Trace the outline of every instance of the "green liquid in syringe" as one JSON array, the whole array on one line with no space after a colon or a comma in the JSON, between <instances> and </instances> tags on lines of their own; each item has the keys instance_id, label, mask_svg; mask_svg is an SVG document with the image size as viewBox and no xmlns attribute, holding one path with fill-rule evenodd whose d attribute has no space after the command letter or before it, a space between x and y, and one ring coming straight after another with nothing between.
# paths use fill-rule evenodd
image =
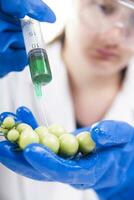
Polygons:
<instances>
[{"instance_id":1,"label":"green liquid in syringe","mask_svg":"<svg viewBox=\"0 0 134 200\"><path fill-rule=\"evenodd\" d=\"M42 92L42 88L40 87L43 87L39 84L34 84L34 90L37 97L42 97L43 96Z\"/></svg>"},{"instance_id":2,"label":"green liquid in syringe","mask_svg":"<svg viewBox=\"0 0 134 200\"><path fill-rule=\"evenodd\" d=\"M49 63L47 54L45 50L40 48L36 48L36 49L31 50L28 55L29 64L30 68L31 76L33 82L36 95L36 96L40 97L42 96L42 92L41 87L42 85L46 85L48 83L52 80L52 76Z\"/></svg>"}]
</instances>

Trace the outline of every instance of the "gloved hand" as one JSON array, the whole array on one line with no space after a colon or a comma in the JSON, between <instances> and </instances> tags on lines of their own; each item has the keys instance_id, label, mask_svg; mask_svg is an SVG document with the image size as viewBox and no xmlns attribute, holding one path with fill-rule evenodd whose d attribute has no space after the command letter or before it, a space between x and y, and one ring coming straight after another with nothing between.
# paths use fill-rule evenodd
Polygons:
<instances>
[{"instance_id":1,"label":"gloved hand","mask_svg":"<svg viewBox=\"0 0 134 200\"><path fill-rule=\"evenodd\" d=\"M16 145L11 143L11 142L6 141L2 141L1 143L0 141L0 162L8 168L17 173L21 175L35 180L46 181L51 181L47 177L43 175L31 166L24 157L23 152L24 151L16 151L17 147ZM14 114L10 112L5 112L1 114L0 115L0 119L1 123L7 116L10 116L14 118L16 122L23 122L29 124L34 130L37 126L38 128L38 125L33 115L30 110L25 107L21 107L17 109L16 114Z\"/></svg>"},{"instance_id":2,"label":"gloved hand","mask_svg":"<svg viewBox=\"0 0 134 200\"><path fill-rule=\"evenodd\" d=\"M12 71L20 71L24 69L28 62L26 53L24 45L24 42L22 34L20 22L19 18L23 18L26 15L40 21L50 22L51 23L55 21L55 16L53 12L46 4L42 2L42 0L11 0L0 0L0 36L1 40L0 47L0 77L2 77Z\"/></svg>"},{"instance_id":3,"label":"gloved hand","mask_svg":"<svg viewBox=\"0 0 134 200\"><path fill-rule=\"evenodd\" d=\"M79 159L76 155L72 160L64 159L53 153L48 149L38 144L32 144L27 147L23 152L16 153L11 150L12 145L7 142L0 142L0 161L6 166L12 170L23 175L34 179L43 180L56 181L69 184L76 188L81 189L86 189L91 188L95 189L99 196L103 199L115 200L124 199L132 199L128 197L133 196L134 169L134 128L128 124L123 122L115 121L103 121L90 128L87 127L85 130L90 130L92 137L96 144L96 150L91 154L85 157ZM20 121L26 122L36 128L37 124L33 117L32 113L25 108L21 108L17 110L15 117ZM11 113L5 113L0 115L1 120ZM79 131L81 132L83 130L79 130L75 132L76 135ZM27 174L27 168L31 173ZM37 177L40 175L42 178Z\"/></svg>"}]
</instances>

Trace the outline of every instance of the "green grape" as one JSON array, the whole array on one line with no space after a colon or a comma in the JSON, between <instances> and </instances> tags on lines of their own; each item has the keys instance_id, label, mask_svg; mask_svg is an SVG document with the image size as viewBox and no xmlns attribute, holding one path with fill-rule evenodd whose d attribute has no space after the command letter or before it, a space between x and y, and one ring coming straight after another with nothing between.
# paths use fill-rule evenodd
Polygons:
<instances>
[{"instance_id":1,"label":"green grape","mask_svg":"<svg viewBox=\"0 0 134 200\"><path fill-rule=\"evenodd\" d=\"M82 132L76 136L78 140L79 144L79 151L84 154L86 155L87 154L94 150L96 145L92 138L91 137L90 132L86 131L85 131L83 132Z\"/></svg>"},{"instance_id":2,"label":"green grape","mask_svg":"<svg viewBox=\"0 0 134 200\"><path fill-rule=\"evenodd\" d=\"M7 129L0 127L0 132L2 132L5 136L8 132L8 129Z\"/></svg>"},{"instance_id":3,"label":"green grape","mask_svg":"<svg viewBox=\"0 0 134 200\"><path fill-rule=\"evenodd\" d=\"M18 131L14 129L10 130L7 134L7 139L12 142L16 142L19 138L20 135Z\"/></svg>"},{"instance_id":4,"label":"green grape","mask_svg":"<svg viewBox=\"0 0 134 200\"><path fill-rule=\"evenodd\" d=\"M75 136L71 134L66 134L62 135L59 139L60 144L60 148L59 151L62 156L67 157L73 156L77 153L79 145L77 140Z\"/></svg>"},{"instance_id":5,"label":"green grape","mask_svg":"<svg viewBox=\"0 0 134 200\"><path fill-rule=\"evenodd\" d=\"M7 129L11 129L15 124L15 120L11 117L6 117L3 122L2 124L3 128Z\"/></svg>"},{"instance_id":6,"label":"green grape","mask_svg":"<svg viewBox=\"0 0 134 200\"><path fill-rule=\"evenodd\" d=\"M59 138L60 136L67 133L67 131L61 126L57 124L54 124L48 127L49 134L50 133L54 135Z\"/></svg>"},{"instance_id":7,"label":"green grape","mask_svg":"<svg viewBox=\"0 0 134 200\"><path fill-rule=\"evenodd\" d=\"M40 143L41 141L44 137L44 135L49 133L47 128L43 126L40 126L34 130L38 135L40 140Z\"/></svg>"},{"instance_id":8,"label":"green grape","mask_svg":"<svg viewBox=\"0 0 134 200\"><path fill-rule=\"evenodd\" d=\"M47 147L52 151L57 154L59 149L59 139L54 135L47 133L49 134L44 134L44 138L41 140L41 144L42 144Z\"/></svg>"},{"instance_id":9,"label":"green grape","mask_svg":"<svg viewBox=\"0 0 134 200\"><path fill-rule=\"evenodd\" d=\"M18 133L20 133L25 130L27 129L32 130L33 130L31 126L25 123L21 123L17 125L16 130L20 132Z\"/></svg>"},{"instance_id":10,"label":"green grape","mask_svg":"<svg viewBox=\"0 0 134 200\"><path fill-rule=\"evenodd\" d=\"M20 135L18 143L20 148L23 149L26 147L27 147L27 145L34 143L39 143L39 136L35 133L36 132L30 129L25 129L27 130L22 131Z\"/></svg>"}]
</instances>

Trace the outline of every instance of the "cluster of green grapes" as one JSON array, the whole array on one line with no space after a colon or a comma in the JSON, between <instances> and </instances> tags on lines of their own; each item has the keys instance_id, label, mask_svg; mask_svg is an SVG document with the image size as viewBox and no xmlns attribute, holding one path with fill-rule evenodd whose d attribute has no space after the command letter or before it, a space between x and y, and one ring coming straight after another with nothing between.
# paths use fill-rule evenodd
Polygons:
<instances>
[{"instance_id":1,"label":"cluster of green grapes","mask_svg":"<svg viewBox=\"0 0 134 200\"><path fill-rule=\"evenodd\" d=\"M39 127L33 130L32 127L25 123L15 123L15 120L11 117L6 117L0 127L0 131L5 137L10 142L18 144L18 147L23 150L23 149L27 147L27 145L34 143L39 143L43 145L48 148L55 153L60 155L64 157L68 157L73 156L80 152L84 155L88 154L95 149L95 143L92 139L89 132L85 131L80 133L76 136L72 134L67 132L63 127L57 124L52 125L47 128L43 126L39 126Z\"/></svg>"}]
</instances>

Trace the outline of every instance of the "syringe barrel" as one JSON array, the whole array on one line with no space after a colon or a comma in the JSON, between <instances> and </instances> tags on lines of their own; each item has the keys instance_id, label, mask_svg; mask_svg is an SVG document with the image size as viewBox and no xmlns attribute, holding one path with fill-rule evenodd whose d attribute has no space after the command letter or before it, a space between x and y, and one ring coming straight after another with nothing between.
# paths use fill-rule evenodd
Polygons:
<instances>
[{"instance_id":1,"label":"syringe barrel","mask_svg":"<svg viewBox=\"0 0 134 200\"><path fill-rule=\"evenodd\" d=\"M40 25L40 23L36 20L32 19L28 17L26 17L21 20L21 23L23 34L26 50L28 56L28 60L30 68L31 77L34 85L44 85L48 83L52 80L52 76L48 58L45 48L45 46L41 30Z\"/></svg>"},{"instance_id":2,"label":"syringe barrel","mask_svg":"<svg viewBox=\"0 0 134 200\"><path fill-rule=\"evenodd\" d=\"M21 23L23 34L24 39L25 43L25 47L26 47L27 54L32 50L36 48L40 48L45 49L45 45L42 34L39 21L33 19L27 16L25 18L21 19Z\"/></svg>"},{"instance_id":3,"label":"syringe barrel","mask_svg":"<svg viewBox=\"0 0 134 200\"><path fill-rule=\"evenodd\" d=\"M52 76L49 64L49 62L47 54L45 50L40 48L36 48L36 49L31 50L28 55L28 59L29 63L31 76L32 80L35 85L37 84L38 85L45 85L49 83L52 79Z\"/></svg>"}]
</instances>

